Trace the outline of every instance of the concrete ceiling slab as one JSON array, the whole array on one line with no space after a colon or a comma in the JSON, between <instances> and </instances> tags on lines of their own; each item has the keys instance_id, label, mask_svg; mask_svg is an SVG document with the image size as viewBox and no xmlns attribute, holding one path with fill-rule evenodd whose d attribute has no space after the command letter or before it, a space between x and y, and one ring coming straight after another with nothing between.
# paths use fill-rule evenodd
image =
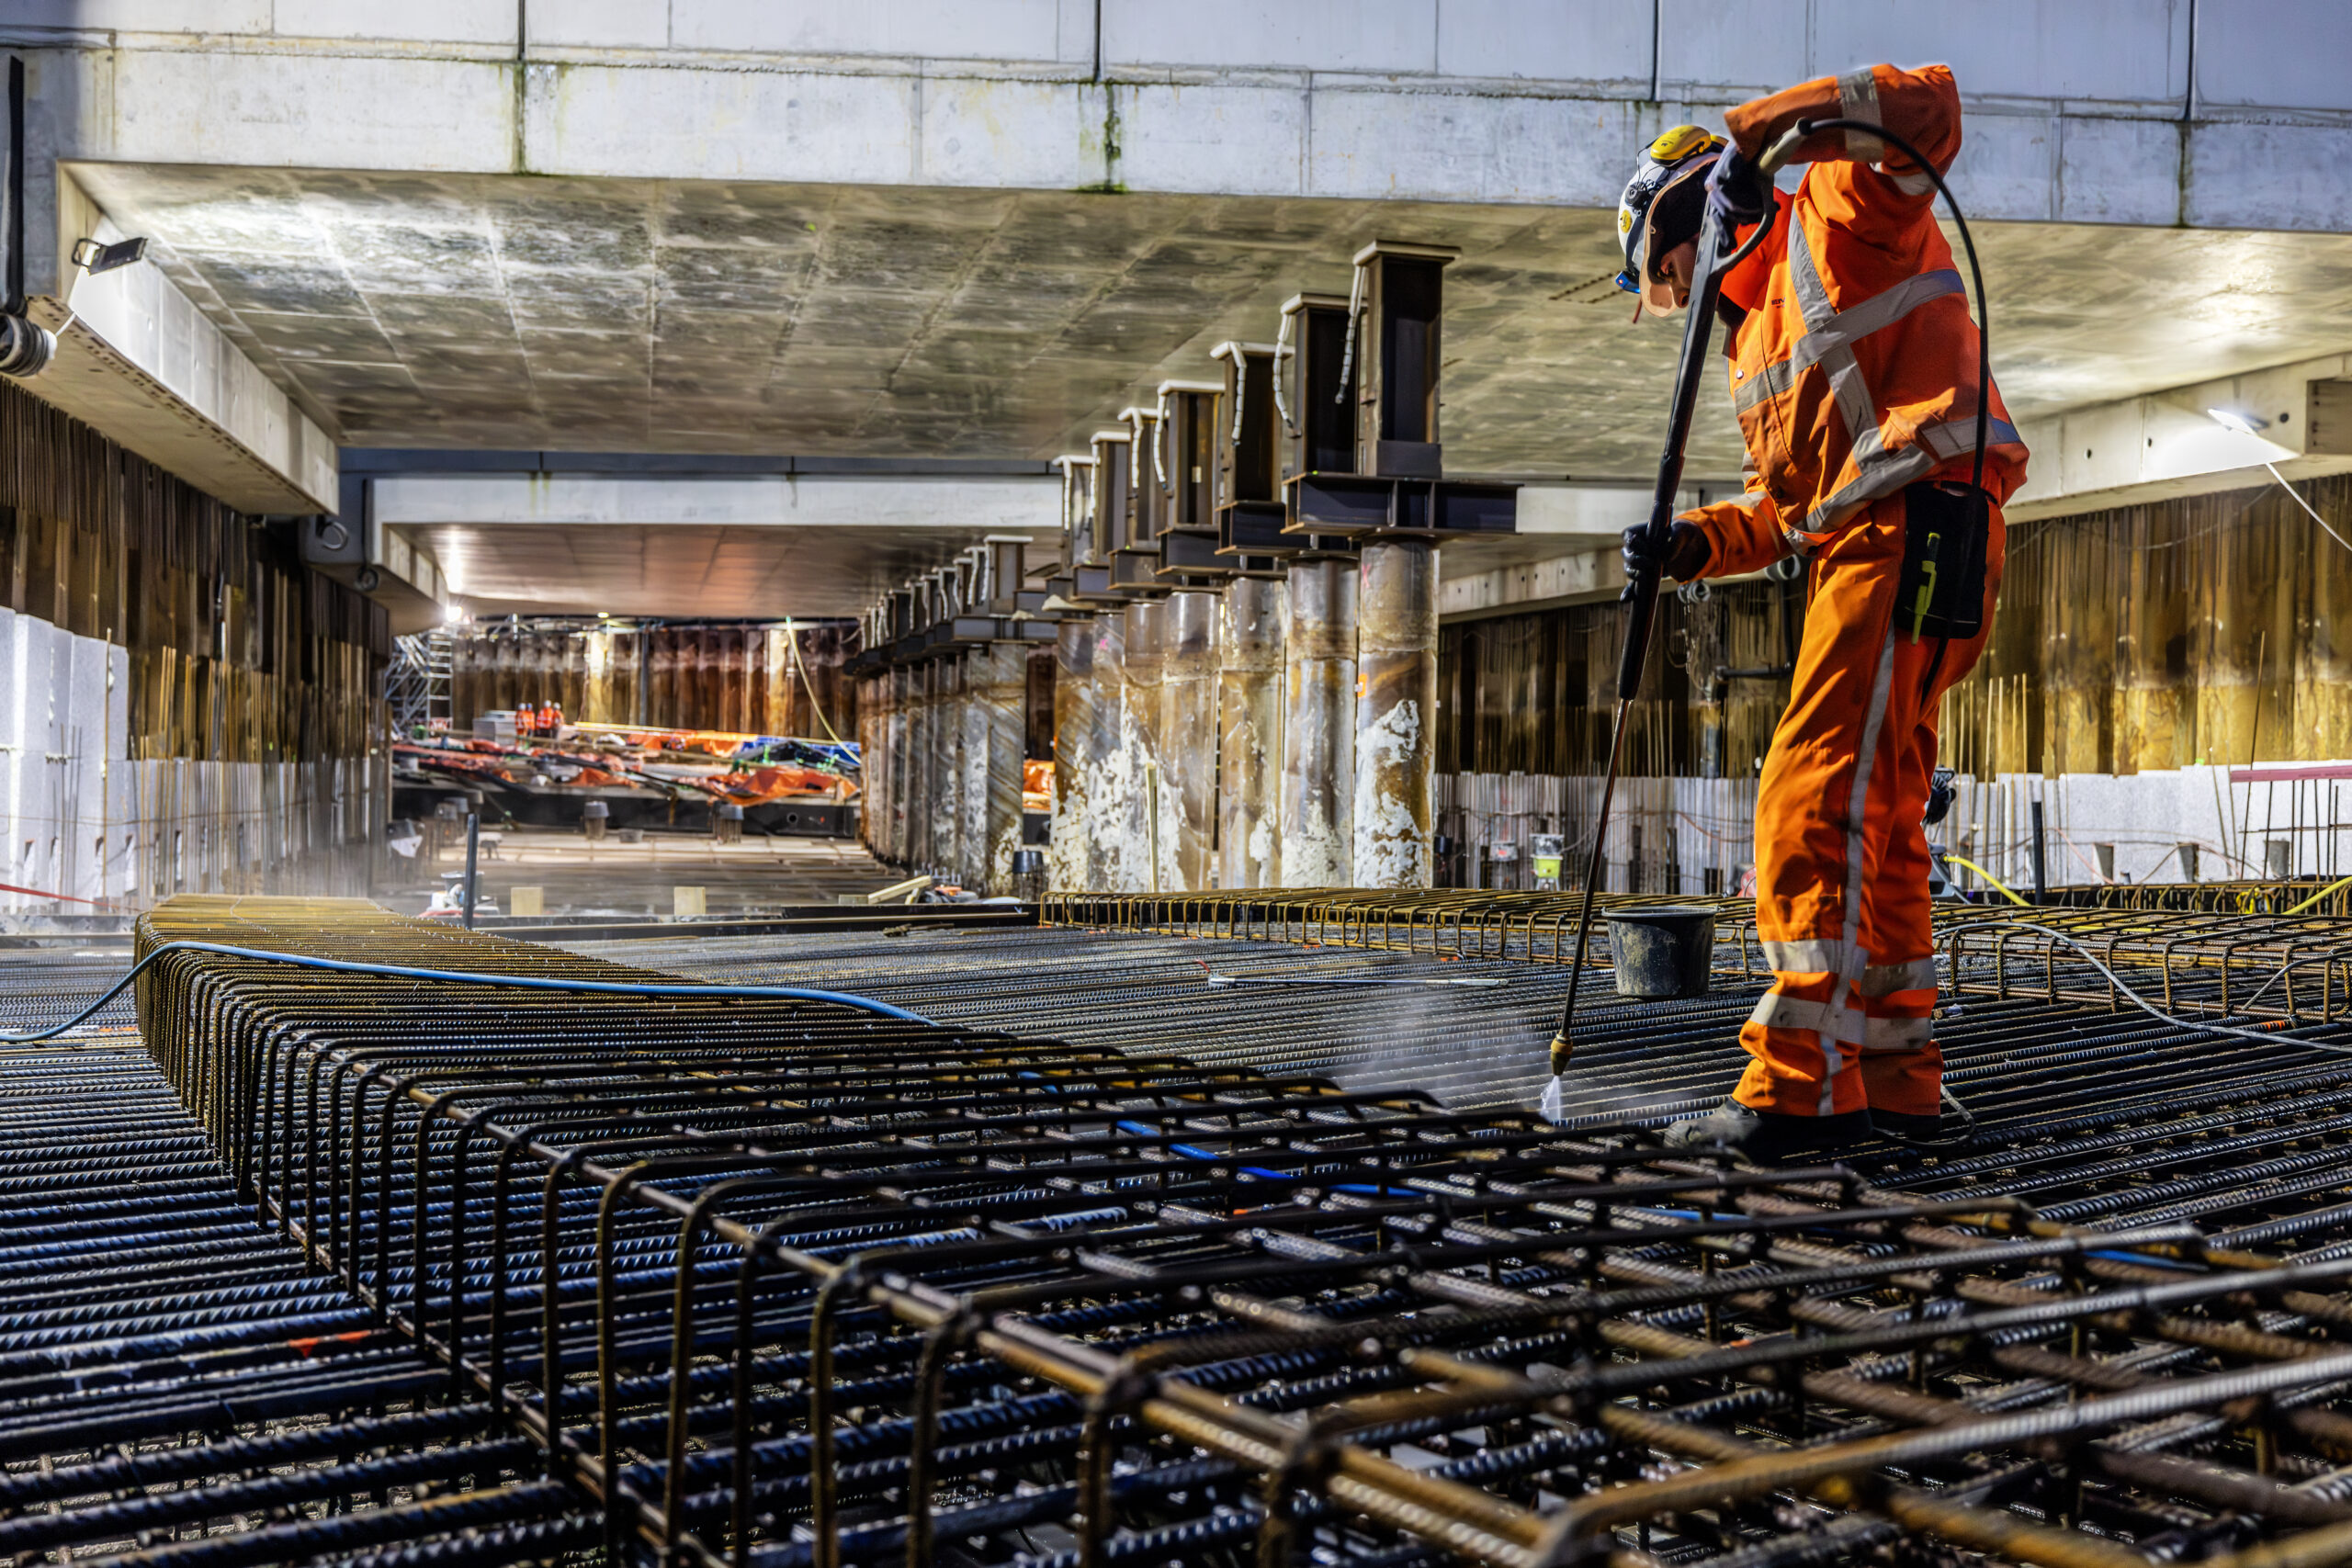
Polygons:
<instances>
[{"instance_id":1,"label":"concrete ceiling slab","mask_svg":"<svg viewBox=\"0 0 2352 1568\"><path fill-rule=\"evenodd\" d=\"M125 230L152 236L158 265L266 372L348 445L1036 457L1069 449L1159 378L1205 374L1209 346L1227 337L1271 338L1280 300L1300 288L1346 290L1348 255L1374 236L1456 244L1464 255L1449 274L1444 424L1450 469L1584 479L1639 478L1654 464L1676 332L1661 322L1632 326L1623 297L1592 283L1616 268L1612 214L1589 209L1249 197L1119 195L81 164L73 175ZM1997 374L2017 412L2032 415L2352 347L2352 236L2008 223L1982 225ZM1694 477L1736 474L1738 446L1721 387L1712 377L1690 457Z\"/></svg>"},{"instance_id":2,"label":"concrete ceiling slab","mask_svg":"<svg viewBox=\"0 0 2352 1568\"><path fill-rule=\"evenodd\" d=\"M403 529L435 551L455 592L475 615L606 613L672 617L751 618L854 616L879 595L953 557L956 547L980 540L977 529L953 538L933 525L841 527L788 525L449 524Z\"/></svg>"}]
</instances>

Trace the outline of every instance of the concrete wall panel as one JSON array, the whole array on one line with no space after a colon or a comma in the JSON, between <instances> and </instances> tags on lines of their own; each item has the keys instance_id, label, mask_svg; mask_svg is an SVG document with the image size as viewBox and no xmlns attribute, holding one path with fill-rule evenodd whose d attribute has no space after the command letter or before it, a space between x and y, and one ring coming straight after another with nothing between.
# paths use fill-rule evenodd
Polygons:
<instances>
[{"instance_id":1,"label":"concrete wall panel","mask_svg":"<svg viewBox=\"0 0 2352 1568\"><path fill-rule=\"evenodd\" d=\"M1812 73L1830 74L1859 64L1886 61L1908 66L1939 62L1951 66L1962 92L1974 96L2030 97L2123 104L2179 103L2187 91L2188 0L1977 0L1963 6L1887 6L1883 0L1814 0L1812 6Z\"/></svg>"},{"instance_id":2,"label":"concrete wall panel","mask_svg":"<svg viewBox=\"0 0 2352 1568\"><path fill-rule=\"evenodd\" d=\"M1383 92L1321 91L1315 97L1309 191L1317 197L1406 197L1614 206L1634 157L1657 118L1634 104L1429 93L1402 96Z\"/></svg>"},{"instance_id":3,"label":"concrete wall panel","mask_svg":"<svg viewBox=\"0 0 2352 1568\"><path fill-rule=\"evenodd\" d=\"M1037 61L1057 60L1061 28L1062 0L961 0L946 5L840 5L822 0L670 0L670 41L673 48L725 51Z\"/></svg>"},{"instance_id":4,"label":"concrete wall panel","mask_svg":"<svg viewBox=\"0 0 2352 1568\"><path fill-rule=\"evenodd\" d=\"M565 0L560 6L541 6L529 9L526 23L528 40L535 47L662 50L670 44L670 7L667 0Z\"/></svg>"},{"instance_id":5,"label":"concrete wall panel","mask_svg":"<svg viewBox=\"0 0 2352 1568\"><path fill-rule=\"evenodd\" d=\"M1161 0L1102 0L1102 59L1105 68L1170 66L1428 73L1437 70L1440 0L1384 0L1377 5L1358 0L1291 0L1290 4L1268 6L1261 0L1196 0L1179 6Z\"/></svg>"},{"instance_id":6,"label":"concrete wall panel","mask_svg":"<svg viewBox=\"0 0 2352 1568\"><path fill-rule=\"evenodd\" d=\"M2198 15L2199 98L2200 108L2267 107L2352 111L2352 73L2345 69L2352 55L2352 8L2336 0L2199 0Z\"/></svg>"},{"instance_id":7,"label":"concrete wall panel","mask_svg":"<svg viewBox=\"0 0 2352 1568\"><path fill-rule=\"evenodd\" d=\"M928 79L922 85L919 179L922 184L1070 189L1105 180L1104 90L1089 86L1073 93L1063 84L967 78Z\"/></svg>"},{"instance_id":8,"label":"concrete wall panel","mask_svg":"<svg viewBox=\"0 0 2352 1568\"><path fill-rule=\"evenodd\" d=\"M1310 121L1307 94L1287 85L1181 85L1118 87L1121 155L1115 170L1120 183L1136 189L1184 190L1238 195L1303 195Z\"/></svg>"},{"instance_id":9,"label":"concrete wall panel","mask_svg":"<svg viewBox=\"0 0 2352 1568\"><path fill-rule=\"evenodd\" d=\"M107 157L158 163L443 171L510 169L515 152L511 64L412 57L130 51L114 55Z\"/></svg>"},{"instance_id":10,"label":"concrete wall panel","mask_svg":"<svg viewBox=\"0 0 2352 1568\"><path fill-rule=\"evenodd\" d=\"M904 184L913 176L918 79L900 76L534 65L528 72L526 124L532 166L542 173L709 179L761 179L826 183Z\"/></svg>"},{"instance_id":11,"label":"concrete wall panel","mask_svg":"<svg viewBox=\"0 0 2352 1568\"><path fill-rule=\"evenodd\" d=\"M2165 121L2075 117L2061 122L2056 217L2063 221L2161 225L2176 222L2181 211L2181 138L2177 125Z\"/></svg>"},{"instance_id":12,"label":"concrete wall panel","mask_svg":"<svg viewBox=\"0 0 2352 1568\"><path fill-rule=\"evenodd\" d=\"M1658 28L1658 73L1661 91L1673 100L1727 98L1734 101L1819 73L1813 62L1810 0L1679 0L1674 14L1674 25Z\"/></svg>"},{"instance_id":13,"label":"concrete wall panel","mask_svg":"<svg viewBox=\"0 0 2352 1568\"><path fill-rule=\"evenodd\" d=\"M2341 231L2352 229L2352 185L2341 175L2352 154L2352 126L2314 127L2259 122L2217 122L2201 125L2189 145L2184 221L2202 228L2280 228Z\"/></svg>"},{"instance_id":14,"label":"concrete wall panel","mask_svg":"<svg viewBox=\"0 0 2352 1568\"><path fill-rule=\"evenodd\" d=\"M517 7L486 4L480 0L402 0L397 5L372 0L274 0L274 32L286 37L449 42L499 46L511 50L516 41Z\"/></svg>"},{"instance_id":15,"label":"concrete wall panel","mask_svg":"<svg viewBox=\"0 0 2352 1568\"><path fill-rule=\"evenodd\" d=\"M271 30L272 0L16 0L6 10L6 22L17 27L97 31L164 32L206 32L232 36L266 34Z\"/></svg>"},{"instance_id":16,"label":"concrete wall panel","mask_svg":"<svg viewBox=\"0 0 2352 1568\"><path fill-rule=\"evenodd\" d=\"M1642 96L1649 91L1654 21L1646 7L1612 5L1561 5L1555 0L1442 0L1437 17L1437 71L1442 75L1585 83L1605 91Z\"/></svg>"},{"instance_id":17,"label":"concrete wall panel","mask_svg":"<svg viewBox=\"0 0 2352 1568\"><path fill-rule=\"evenodd\" d=\"M1970 220L2049 220L2055 217L2061 122L2058 116L1981 114L1969 117L1963 146L1951 172L1951 182ZM1939 216L1944 216L1943 203L1938 198Z\"/></svg>"}]
</instances>

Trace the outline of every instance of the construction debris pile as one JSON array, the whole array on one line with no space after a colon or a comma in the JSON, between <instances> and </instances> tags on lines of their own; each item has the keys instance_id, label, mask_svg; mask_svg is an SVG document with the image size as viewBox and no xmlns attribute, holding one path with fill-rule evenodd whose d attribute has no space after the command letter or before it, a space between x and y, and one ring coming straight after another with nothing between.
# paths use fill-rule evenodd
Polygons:
<instances>
[{"instance_id":1,"label":"construction debris pile","mask_svg":"<svg viewBox=\"0 0 2352 1568\"><path fill-rule=\"evenodd\" d=\"M2067 1134L2062 1115L1969 1161L1763 1172L1668 1156L1638 1134L1548 1127L1522 1111L1450 1109L1415 1089L1359 1089L1287 1066L1271 1032L1257 1068L1153 1047L1185 1026L1130 1009L1144 1042L1125 1052L933 1021L873 1001L763 995L394 919L364 905L177 900L141 923L142 952L188 938L314 954L358 968L308 969L223 951L163 951L140 993L150 1051L249 1202L359 1314L364 1343L410 1345L451 1408L498 1412L492 1441L536 1453L491 1493L517 1498L496 1529L565 1531L592 1517L618 1558L756 1563L1313 1562L1796 1565L1951 1549L2051 1568L2126 1568L2171 1560L2280 1568L2352 1554L2352 1243L2323 1189L2352 1182L2352 1059L2323 1055L2290 1095L2209 1074L2213 1106L2086 1107L2105 1130ZM303 1528L424 1541L427 1521L356 1499ZM1261 956L1428 973L1474 965L1258 945ZM2210 1235L2186 1187L2237 1196L2229 1234ZM496 974L533 988L421 979L413 969ZM1169 939L1045 932L1035 937L1167 948ZM229 1537L204 1562L272 1562ZM239 1315L213 1301L187 1304L200 1325ZM2092 1010L2033 1003L2052 1028ZM431 1561L515 1562L513 1547ZM1223 965L1238 943L1185 942ZM52 1442L59 1467L100 1462Z\"/></svg>"},{"instance_id":2,"label":"construction debris pile","mask_svg":"<svg viewBox=\"0 0 2352 1568\"><path fill-rule=\"evenodd\" d=\"M774 813L754 811L782 804L848 806L860 792L859 751L855 744L786 737L583 724L533 728L533 733L517 735L509 716L501 713L480 719L470 738L427 732L393 745L395 788L406 793L394 816L428 817L434 794L456 788L483 793L494 817L545 825L573 826L588 801L601 802L609 821L647 825L675 820L679 803L707 811L721 805L742 808L753 823Z\"/></svg>"}]
</instances>

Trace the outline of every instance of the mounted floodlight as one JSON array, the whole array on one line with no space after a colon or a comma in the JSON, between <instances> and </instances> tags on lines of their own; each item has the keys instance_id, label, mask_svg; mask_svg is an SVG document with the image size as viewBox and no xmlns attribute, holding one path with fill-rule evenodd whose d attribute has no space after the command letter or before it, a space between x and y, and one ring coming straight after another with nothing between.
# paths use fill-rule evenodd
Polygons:
<instances>
[{"instance_id":1,"label":"mounted floodlight","mask_svg":"<svg viewBox=\"0 0 2352 1568\"><path fill-rule=\"evenodd\" d=\"M2269 422L2255 415L2239 411L2222 407L2210 407L2205 412L2208 417L2224 428L2240 434L2254 434L2268 427Z\"/></svg>"},{"instance_id":2,"label":"mounted floodlight","mask_svg":"<svg viewBox=\"0 0 2352 1568\"><path fill-rule=\"evenodd\" d=\"M72 252L72 263L87 275L95 276L137 262L143 258L148 243L147 237L140 236L107 243L87 237L76 240Z\"/></svg>"},{"instance_id":3,"label":"mounted floodlight","mask_svg":"<svg viewBox=\"0 0 2352 1568\"><path fill-rule=\"evenodd\" d=\"M53 358L59 338L71 328L79 312L70 310L64 324L54 333L19 314L0 315L0 372L22 379L38 376ZM142 235L105 244L89 236L75 241L71 253L71 265L85 276L93 276L141 261L149 242Z\"/></svg>"}]
</instances>

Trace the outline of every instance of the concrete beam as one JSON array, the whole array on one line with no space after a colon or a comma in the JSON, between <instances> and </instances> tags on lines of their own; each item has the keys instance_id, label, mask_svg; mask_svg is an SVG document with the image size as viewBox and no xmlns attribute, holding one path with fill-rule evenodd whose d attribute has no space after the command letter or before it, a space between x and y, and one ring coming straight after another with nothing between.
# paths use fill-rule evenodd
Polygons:
<instances>
[{"instance_id":1,"label":"concrete beam","mask_svg":"<svg viewBox=\"0 0 2352 1568\"><path fill-rule=\"evenodd\" d=\"M2028 482L2005 509L2011 521L2075 513L2271 483L2266 461L2290 480L2352 471L2352 355L2335 355L2019 422L2020 434L2030 450ZM2207 412L2214 409L2229 410L2264 423L2256 434L2226 428Z\"/></svg>"},{"instance_id":2,"label":"concrete beam","mask_svg":"<svg viewBox=\"0 0 2352 1568\"><path fill-rule=\"evenodd\" d=\"M156 267L142 262L93 277L68 272L69 292L36 295L28 313L60 337L56 355L45 372L20 384L121 445L238 510L254 514L333 513L337 491L336 445ZM68 180L58 186L66 219L58 232L110 241L127 237Z\"/></svg>"},{"instance_id":3,"label":"concrete beam","mask_svg":"<svg viewBox=\"0 0 2352 1568\"><path fill-rule=\"evenodd\" d=\"M1155 0L1009 0L984 7L942 0L831 10L738 0L656 0L535 7L525 29L497 7L245 0L209 8L199 30L183 0L108 0L100 28L84 0L24 0L0 40L43 51L39 93L54 156L119 162L1004 188L1057 188L1612 207L1634 152L1660 130L1776 86L1876 60L1951 62L1972 112L1955 185L1973 215L1987 219L2324 231L2352 228L2352 187L2312 177L2352 151L2352 87L2327 62L2352 51L2352 14L2331 0L2017 6L2014 0L1953 0L1934 8L1834 4L1835 18L1788 0L1686 0L1611 7L1501 5L1492 0L1386 0L1306 8L1215 0L1175 10Z\"/></svg>"},{"instance_id":4,"label":"concrete beam","mask_svg":"<svg viewBox=\"0 0 2352 1568\"><path fill-rule=\"evenodd\" d=\"M485 615L519 611L732 616L853 615L905 577L943 563L990 533L1019 533L1042 541L1058 533L1059 489L1052 478L774 474L741 477L561 472L437 475L383 473L371 478L369 512L380 549L430 551L444 580L444 595Z\"/></svg>"},{"instance_id":5,"label":"concrete beam","mask_svg":"<svg viewBox=\"0 0 2352 1568\"><path fill-rule=\"evenodd\" d=\"M1051 533L1059 530L1060 489L1053 478L807 476L687 477L559 473L536 475L388 475L374 479L374 516L380 525L398 528L432 525L663 525L842 527L921 525L957 536L957 548L983 532Z\"/></svg>"},{"instance_id":6,"label":"concrete beam","mask_svg":"<svg viewBox=\"0 0 2352 1568\"><path fill-rule=\"evenodd\" d=\"M1521 490L1517 535L1450 542L1442 550L1438 606L1443 623L1534 611L1614 596L1623 581L1619 552L1623 530L1648 520L1652 492L1626 487L1527 485ZM1677 510L1698 505L1718 491L1694 485L1678 493Z\"/></svg>"}]
</instances>

